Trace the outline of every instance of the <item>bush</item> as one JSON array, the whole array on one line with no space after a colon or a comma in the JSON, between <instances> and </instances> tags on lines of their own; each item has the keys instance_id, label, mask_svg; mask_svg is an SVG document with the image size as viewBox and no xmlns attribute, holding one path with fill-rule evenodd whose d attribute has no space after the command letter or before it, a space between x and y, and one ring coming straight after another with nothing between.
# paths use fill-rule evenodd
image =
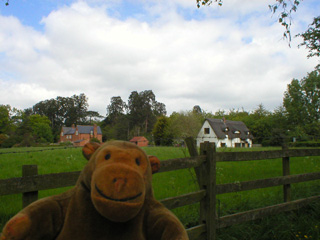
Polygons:
<instances>
[{"instance_id":1,"label":"bush","mask_svg":"<svg viewBox=\"0 0 320 240\"><path fill-rule=\"evenodd\" d=\"M25 147L30 147L34 145L35 143L34 137L29 133L26 133L23 138L22 143L21 141L20 146Z\"/></svg>"},{"instance_id":2,"label":"bush","mask_svg":"<svg viewBox=\"0 0 320 240\"><path fill-rule=\"evenodd\" d=\"M1 147L6 148L10 148L14 146L14 145L18 143L17 138L13 137L10 137L6 139L6 141L5 139L1 145Z\"/></svg>"},{"instance_id":3,"label":"bush","mask_svg":"<svg viewBox=\"0 0 320 240\"><path fill-rule=\"evenodd\" d=\"M61 142L60 141L59 146L73 146L73 143L69 141L65 142Z\"/></svg>"},{"instance_id":4,"label":"bush","mask_svg":"<svg viewBox=\"0 0 320 240\"><path fill-rule=\"evenodd\" d=\"M320 147L320 142L316 141L301 141L299 142L294 142L289 144L290 147Z\"/></svg>"},{"instance_id":5,"label":"bush","mask_svg":"<svg viewBox=\"0 0 320 240\"><path fill-rule=\"evenodd\" d=\"M99 140L96 138L91 138L90 141L91 142L101 143L100 140Z\"/></svg>"},{"instance_id":6,"label":"bush","mask_svg":"<svg viewBox=\"0 0 320 240\"><path fill-rule=\"evenodd\" d=\"M8 135L4 134L0 134L0 147L3 143L3 142L9 138Z\"/></svg>"}]
</instances>

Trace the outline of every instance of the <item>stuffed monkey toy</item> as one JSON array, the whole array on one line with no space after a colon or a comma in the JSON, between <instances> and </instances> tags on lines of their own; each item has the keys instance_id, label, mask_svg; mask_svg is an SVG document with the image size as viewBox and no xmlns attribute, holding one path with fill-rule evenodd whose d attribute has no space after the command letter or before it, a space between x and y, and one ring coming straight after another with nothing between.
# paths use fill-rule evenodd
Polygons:
<instances>
[{"instance_id":1,"label":"stuffed monkey toy","mask_svg":"<svg viewBox=\"0 0 320 240\"><path fill-rule=\"evenodd\" d=\"M177 217L154 198L151 182L153 173L158 171L160 166L160 160L153 156L147 156L144 151L132 143L120 141L111 141L102 145L95 143L88 143L83 148L83 154L89 161L82 171L74 188L62 194L41 199L31 204L22 210L7 222L0 236L0 240L124 240L189 240L185 229Z\"/></svg>"}]
</instances>

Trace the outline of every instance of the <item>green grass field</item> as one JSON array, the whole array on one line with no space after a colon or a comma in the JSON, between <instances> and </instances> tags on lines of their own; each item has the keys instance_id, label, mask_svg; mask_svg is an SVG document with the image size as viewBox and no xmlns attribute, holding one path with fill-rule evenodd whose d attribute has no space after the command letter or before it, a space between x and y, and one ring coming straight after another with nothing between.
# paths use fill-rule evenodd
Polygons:
<instances>
[{"instance_id":1,"label":"green grass field","mask_svg":"<svg viewBox=\"0 0 320 240\"><path fill-rule=\"evenodd\" d=\"M295 212L283 214L249 223L241 224L217 231L220 239L319 239L320 217L320 204L318 203ZM14 149L0 149L0 153L5 152L19 151L19 153L0 154L0 179L20 177L22 165L33 164L38 165L39 174L43 174L74 171L81 170L86 163L80 148L74 148L50 150L39 152L24 152L32 150L40 150L35 148L16 148ZM282 163L280 158L272 160L253 161L233 163L220 161L217 165L217 184L245 181L280 176L282 175ZM221 216L274 204L282 203L282 187L269 188L228 194L218 195L218 214ZM179 195L197 190L198 186L193 168L156 174L153 177L153 186L156 199L161 199ZM22 202L21 195L0 196L0 230L8 219L21 209ZM320 172L320 156L315 157L297 158L290 158L291 174L314 172ZM147 147L143 149L149 154L157 156L163 161L174 158L181 158L189 156L188 152L185 148L163 147ZM296 199L320 194L320 181L309 182L292 185L292 198ZM186 227L195 226L198 220L198 203L173 210ZM40 198L65 191L68 188L40 191L39 196ZM235 151L230 149L223 149L219 151ZM273 150L264 148L263 150Z\"/></svg>"}]
</instances>

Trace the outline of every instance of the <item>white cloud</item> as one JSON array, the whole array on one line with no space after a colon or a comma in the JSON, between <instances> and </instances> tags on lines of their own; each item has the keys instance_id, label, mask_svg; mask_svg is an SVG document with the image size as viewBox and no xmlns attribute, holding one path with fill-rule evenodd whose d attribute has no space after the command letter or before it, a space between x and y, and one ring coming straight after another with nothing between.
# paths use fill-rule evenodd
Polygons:
<instances>
[{"instance_id":1,"label":"white cloud","mask_svg":"<svg viewBox=\"0 0 320 240\"><path fill-rule=\"evenodd\" d=\"M32 107L37 102L59 96L70 96L74 94L84 93L88 96L90 108L104 114L107 105L112 96L121 96L125 102L132 91L153 90L158 100L166 104L168 112L192 109L193 105L199 105L205 110L214 112L219 109L244 108L249 111L261 103L271 110L280 105L287 84L294 78L301 78L317 64L316 60L306 59L306 49L297 49L295 39L290 49L286 42L281 40L283 29L272 19L267 7L269 1L228 1L221 7L214 6L198 10L187 1L177 0L176 1L150 2L142 1L150 12L150 21L132 18L122 19L107 14L106 5L91 6L82 1L55 10L42 20L44 31L39 33L32 28L21 24L17 18L0 16L2 22L7 23L0 26L0 103L22 108ZM190 12L203 11L208 17L201 20L191 20L187 17L179 15L180 7ZM116 7L118 3L114 1L112 6ZM211 17L216 13L218 17Z\"/></svg>"}]
</instances>

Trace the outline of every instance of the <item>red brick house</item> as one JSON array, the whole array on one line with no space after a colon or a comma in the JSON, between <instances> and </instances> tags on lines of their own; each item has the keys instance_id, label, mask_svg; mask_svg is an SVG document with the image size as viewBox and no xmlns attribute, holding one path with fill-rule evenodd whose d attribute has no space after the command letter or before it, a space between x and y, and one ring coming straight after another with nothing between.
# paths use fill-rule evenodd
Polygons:
<instances>
[{"instance_id":1,"label":"red brick house","mask_svg":"<svg viewBox=\"0 0 320 240\"><path fill-rule=\"evenodd\" d=\"M149 141L144 137L142 136L137 136L133 138L129 141L135 144L140 147L148 146Z\"/></svg>"},{"instance_id":2,"label":"red brick house","mask_svg":"<svg viewBox=\"0 0 320 240\"><path fill-rule=\"evenodd\" d=\"M95 138L102 142L102 132L100 127L95 124L93 126L83 125L72 125L72 127L62 127L60 135L60 141L58 142L72 142L74 146L83 146L87 143L93 138Z\"/></svg>"}]
</instances>

